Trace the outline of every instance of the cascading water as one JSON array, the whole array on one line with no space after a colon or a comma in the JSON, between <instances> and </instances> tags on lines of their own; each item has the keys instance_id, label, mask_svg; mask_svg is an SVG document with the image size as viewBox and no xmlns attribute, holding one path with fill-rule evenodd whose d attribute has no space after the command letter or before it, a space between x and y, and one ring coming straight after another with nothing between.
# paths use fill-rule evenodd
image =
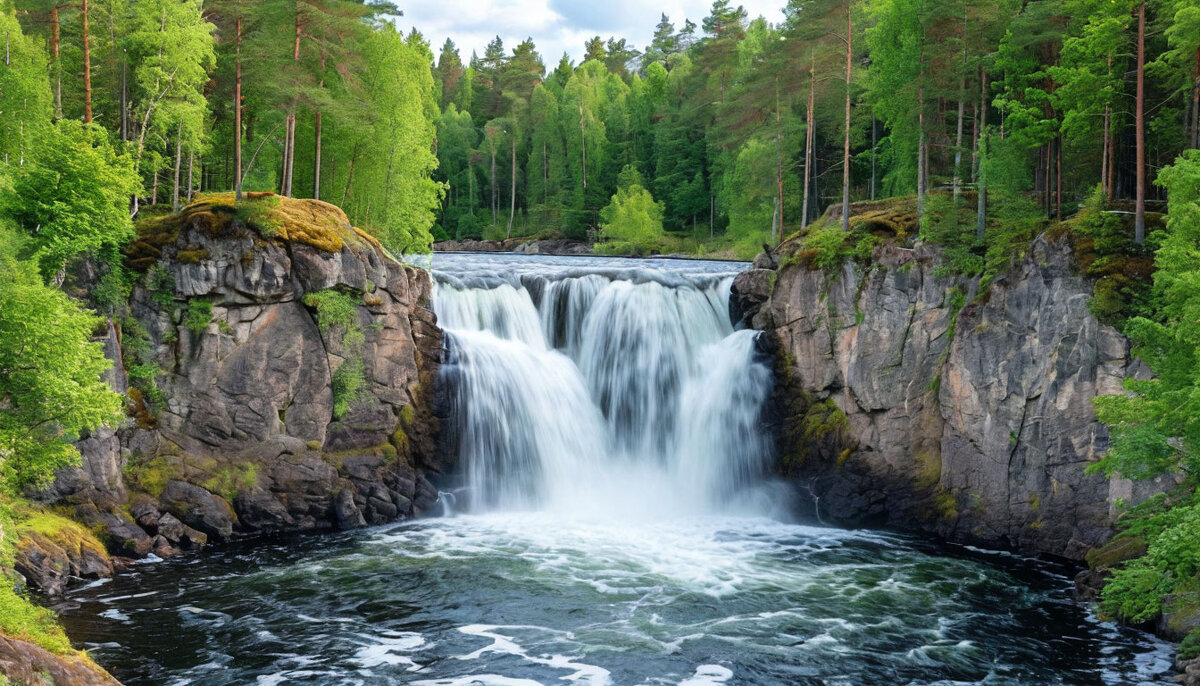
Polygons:
<instances>
[{"instance_id":1,"label":"cascading water","mask_svg":"<svg viewBox=\"0 0 1200 686\"><path fill-rule=\"evenodd\" d=\"M754 331L734 331L729 314L729 288L741 264L692 262L690 268L663 270L593 266L588 274L551 262L532 272L481 271L479 258L439 263L433 306L447 335L449 353L441 377L453 404L447 433L457 446L472 509L547 509L560 513L658 516L703 513L749 507L768 465L771 445L759 419L771 384L771 374L756 353Z\"/></svg>"},{"instance_id":2,"label":"cascading water","mask_svg":"<svg viewBox=\"0 0 1200 686\"><path fill-rule=\"evenodd\" d=\"M118 578L74 591L63 617L73 638L128 685L405 684L415 686L863 686L881 684L1127 685L1164 683L1171 667L1170 648L1130 629L1103 624L1069 599L1070 580L1060 568L1016 557L934 545L898 535L793 524L767 515L774 500L761 488L770 456L759 415L772 379L755 354L754 333L733 330L727 311L729 279L742 265L704 262L438 254L435 305L450 344L444 377L451 406L442 439L452 439L466 477L455 515L283 543L264 541L210 555L135 566Z\"/></svg>"}]
</instances>

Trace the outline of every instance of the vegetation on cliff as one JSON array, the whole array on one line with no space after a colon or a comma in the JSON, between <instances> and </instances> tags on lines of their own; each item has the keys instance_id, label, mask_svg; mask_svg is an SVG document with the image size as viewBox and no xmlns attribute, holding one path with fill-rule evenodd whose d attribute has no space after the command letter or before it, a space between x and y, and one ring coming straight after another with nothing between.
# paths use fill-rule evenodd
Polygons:
<instances>
[{"instance_id":1,"label":"vegetation on cliff","mask_svg":"<svg viewBox=\"0 0 1200 686\"><path fill-rule=\"evenodd\" d=\"M1102 593L1102 607L1111 614L1136 622L1162 619L1173 634L1189 633L1193 652L1200 637L1200 395L1200 161L1200 151L1190 151L1159 176L1169 195L1168 229L1159 236L1153 287L1146 302L1125 327L1135 344L1134 353L1154 371L1154 378L1127 380L1127 395L1103 397L1096 402L1101 420L1112 426L1112 447L1095 468L1133 478L1174 477L1181 482L1176 491L1130 511L1123 520L1123 536L1141 540L1146 553L1119 564Z\"/></svg>"}]
</instances>

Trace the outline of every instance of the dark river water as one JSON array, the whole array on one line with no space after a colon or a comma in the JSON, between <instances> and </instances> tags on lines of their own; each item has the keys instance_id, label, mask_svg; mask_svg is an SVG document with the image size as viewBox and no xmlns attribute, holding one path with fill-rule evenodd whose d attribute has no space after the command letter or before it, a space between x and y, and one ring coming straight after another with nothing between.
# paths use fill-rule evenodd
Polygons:
<instances>
[{"instance_id":1,"label":"dark river water","mask_svg":"<svg viewBox=\"0 0 1200 686\"><path fill-rule=\"evenodd\" d=\"M1099 622L1070 600L1068 579L1057 568L1011 556L933 547L896 535L790 525L759 518L716 517L619 524L519 513L432 519L359 532L229 548L164 562L137 565L118 578L74 592L62 620L76 641L126 684L396 684L527 686L535 684L814 684L1168 684L1170 649L1142 633Z\"/></svg>"}]
</instances>

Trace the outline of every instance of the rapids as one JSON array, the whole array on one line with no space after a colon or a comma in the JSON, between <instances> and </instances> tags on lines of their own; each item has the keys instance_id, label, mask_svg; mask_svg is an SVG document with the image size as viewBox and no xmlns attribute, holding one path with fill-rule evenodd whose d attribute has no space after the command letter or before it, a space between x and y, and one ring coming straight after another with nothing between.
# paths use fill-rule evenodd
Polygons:
<instances>
[{"instance_id":1,"label":"rapids","mask_svg":"<svg viewBox=\"0 0 1200 686\"><path fill-rule=\"evenodd\" d=\"M444 440L459 462L443 493L444 516L345 533L257 542L151 564L72 592L62 617L72 637L126 684L418 684L424 686L675 685L1158 684L1170 679L1170 647L1142 633L1100 622L1070 598L1068 570L1016 556L934 544L895 534L832 529L789 520L784 488L771 482L773 455L761 421L773 382L751 331L735 330L728 307L729 283L744 264L714 262L443 254L435 257L435 309L447 334Z\"/></svg>"}]
</instances>

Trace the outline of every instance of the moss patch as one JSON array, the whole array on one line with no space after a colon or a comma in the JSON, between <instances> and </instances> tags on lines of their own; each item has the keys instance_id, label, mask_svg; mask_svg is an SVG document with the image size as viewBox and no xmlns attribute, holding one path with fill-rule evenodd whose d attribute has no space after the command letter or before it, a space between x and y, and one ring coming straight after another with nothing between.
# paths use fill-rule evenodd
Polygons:
<instances>
[{"instance_id":1,"label":"moss patch","mask_svg":"<svg viewBox=\"0 0 1200 686\"><path fill-rule=\"evenodd\" d=\"M176 466L171 464L166 457L159 456L148 460L136 457L129 460L123 471L126 482L131 486L156 498L162 493L168 481L182 477L182 471Z\"/></svg>"},{"instance_id":2,"label":"moss patch","mask_svg":"<svg viewBox=\"0 0 1200 686\"><path fill-rule=\"evenodd\" d=\"M137 237L126 251L127 262L131 268L141 271L148 269L160 259L164 247L178 240L180 233L189 227L211 238L224 238L252 232L264 239L286 241L308 245L325 252L339 252L347 245L383 249L379 241L365 232L352 226L344 212L336 206L317 200L280 197L272 193L245 193L241 202L235 202L233 193L201 194L176 214L165 214L159 211L142 211L136 224ZM176 260L185 263L194 263L208 258L207 253L195 245L176 252Z\"/></svg>"}]
</instances>

